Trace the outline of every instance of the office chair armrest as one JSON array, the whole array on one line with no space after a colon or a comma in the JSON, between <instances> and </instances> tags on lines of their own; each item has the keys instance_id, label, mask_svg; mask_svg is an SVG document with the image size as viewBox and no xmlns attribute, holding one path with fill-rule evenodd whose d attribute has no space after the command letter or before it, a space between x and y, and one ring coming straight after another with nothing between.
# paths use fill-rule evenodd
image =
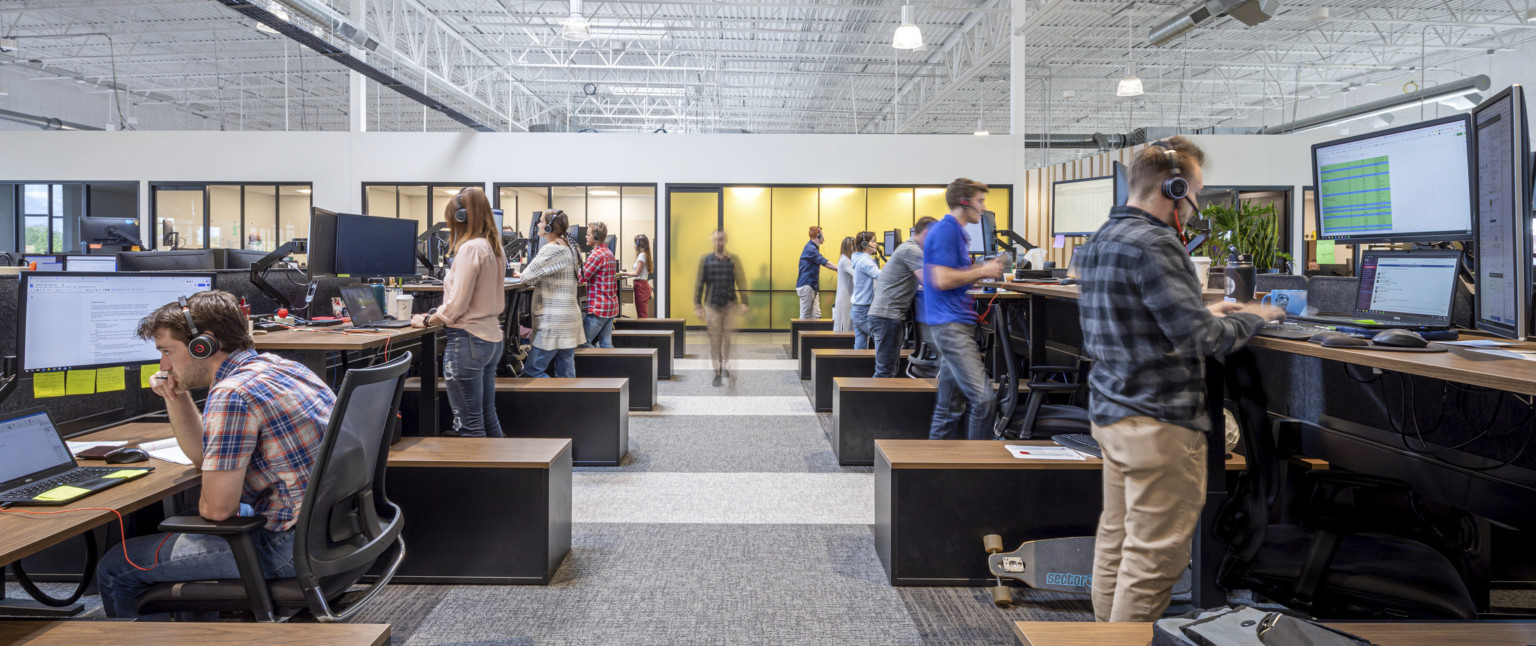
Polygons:
<instances>
[{"instance_id":1,"label":"office chair armrest","mask_svg":"<svg viewBox=\"0 0 1536 646\"><path fill-rule=\"evenodd\" d=\"M1050 374L1054 373L1075 374L1079 371L1076 366L1033 366L1029 367L1030 374Z\"/></svg>"},{"instance_id":2,"label":"office chair armrest","mask_svg":"<svg viewBox=\"0 0 1536 646\"><path fill-rule=\"evenodd\" d=\"M168 518L161 522L158 528L161 531L194 534L226 536L248 533L264 526L266 520L263 516L233 517L220 521L207 520L196 514L188 514Z\"/></svg>"},{"instance_id":3,"label":"office chair armrest","mask_svg":"<svg viewBox=\"0 0 1536 646\"><path fill-rule=\"evenodd\" d=\"M229 543L252 612L257 622L276 622L275 607L251 534L265 524L266 518L259 516L235 517L220 521L211 521L194 514L169 517L158 526L161 531L221 536Z\"/></svg>"}]
</instances>

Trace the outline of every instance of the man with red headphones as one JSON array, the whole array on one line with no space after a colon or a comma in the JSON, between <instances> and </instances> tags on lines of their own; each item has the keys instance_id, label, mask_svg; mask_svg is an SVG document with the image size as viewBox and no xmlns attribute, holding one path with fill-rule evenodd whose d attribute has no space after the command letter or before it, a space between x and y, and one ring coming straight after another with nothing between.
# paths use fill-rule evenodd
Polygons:
<instances>
[{"instance_id":1,"label":"man with red headphones","mask_svg":"<svg viewBox=\"0 0 1536 646\"><path fill-rule=\"evenodd\" d=\"M202 471L199 515L214 522L236 516L262 516L266 521L255 537L259 560L267 578L293 578L293 527L335 398L329 387L305 366L267 354L257 353L238 299L226 292L208 290L167 304L140 321L138 336L154 342L161 355L160 371L149 380L154 392L164 398L169 421L182 452ZM229 544L223 537L185 534L156 534L129 538L124 550L108 550L97 568L103 608L108 617L137 617L135 600L152 585L165 582L240 578ZM190 391L208 388L203 410L199 412ZM142 571L132 564L157 563L155 567Z\"/></svg>"},{"instance_id":2,"label":"man with red headphones","mask_svg":"<svg viewBox=\"0 0 1536 646\"><path fill-rule=\"evenodd\" d=\"M1203 188L1203 152L1189 139L1174 137L1139 150L1129 168L1130 197L1127 205L1112 208L1108 221L1074 252L1071 263L1081 287L1079 304L1084 353L1094 362L1088 376L1091 430L1103 453L1103 508L1097 534L1092 594L1096 620L1149 622L1159 618L1169 604L1171 588L1189 565L1192 539L1205 497L1207 437L1211 430L1205 400L1205 357L1227 354L1241 347L1267 323L1284 318L1283 309L1222 302L1207 307L1182 238L1184 224L1199 208L1191 198Z\"/></svg>"}]
</instances>

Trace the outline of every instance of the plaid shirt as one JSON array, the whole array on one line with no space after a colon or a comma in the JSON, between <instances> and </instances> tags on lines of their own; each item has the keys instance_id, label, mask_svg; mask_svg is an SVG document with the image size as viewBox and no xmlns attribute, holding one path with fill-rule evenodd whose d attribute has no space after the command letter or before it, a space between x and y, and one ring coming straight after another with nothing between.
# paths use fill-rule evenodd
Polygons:
<instances>
[{"instance_id":1,"label":"plaid shirt","mask_svg":"<svg viewBox=\"0 0 1536 646\"><path fill-rule=\"evenodd\" d=\"M739 300L744 306L747 302L746 293L737 292L739 288L745 287L744 275L740 264L734 255L727 253L722 258L712 252L703 256L700 262L694 300L695 305L707 304L715 308L724 307Z\"/></svg>"},{"instance_id":2,"label":"plaid shirt","mask_svg":"<svg viewBox=\"0 0 1536 646\"><path fill-rule=\"evenodd\" d=\"M231 354L219 368L207 397L203 415L203 471L245 470L245 478L240 500L266 519L266 529L283 532L293 527L327 423L335 403L335 395L315 374L300 364L248 349Z\"/></svg>"},{"instance_id":3,"label":"plaid shirt","mask_svg":"<svg viewBox=\"0 0 1536 646\"><path fill-rule=\"evenodd\" d=\"M1091 393L1089 409L1092 423L1103 426L1130 416L1143 416L1201 431L1211 431L1205 403L1204 362L1207 355L1223 356L1243 346L1265 323L1257 315L1240 313L1218 318L1205 308L1193 265L1173 229L1136 207L1119 206L1112 208L1109 221L1073 253L1072 264L1080 276L1080 316L1085 354L1094 361L1088 380Z\"/></svg>"},{"instance_id":4,"label":"plaid shirt","mask_svg":"<svg viewBox=\"0 0 1536 646\"><path fill-rule=\"evenodd\" d=\"M586 291L589 313L594 316L609 318L618 317L620 310L618 291L618 284L616 274L617 262L612 252L604 245L598 245L587 257L582 269L580 279L588 286Z\"/></svg>"}]
</instances>

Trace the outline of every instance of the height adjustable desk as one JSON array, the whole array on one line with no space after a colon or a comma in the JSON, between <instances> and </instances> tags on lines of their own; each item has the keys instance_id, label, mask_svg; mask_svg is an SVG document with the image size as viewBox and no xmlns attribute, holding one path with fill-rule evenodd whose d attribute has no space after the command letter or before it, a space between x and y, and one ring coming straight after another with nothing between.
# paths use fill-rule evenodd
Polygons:
<instances>
[{"instance_id":1,"label":"height adjustable desk","mask_svg":"<svg viewBox=\"0 0 1536 646\"><path fill-rule=\"evenodd\" d=\"M419 375L439 375L437 351L438 338L444 327L440 326L357 330L347 325L327 328L299 328L259 334L254 337L255 349L262 352L280 352L291 355L326 381L326 358L332 352L353 352L387 347L391 352L410 348L414 352L413 365ZM438 435L438 388L436 379L431 379L421 390L420 409L428 413L419 418L415 435L434 436Z\"/></svg>"}]
</instances>

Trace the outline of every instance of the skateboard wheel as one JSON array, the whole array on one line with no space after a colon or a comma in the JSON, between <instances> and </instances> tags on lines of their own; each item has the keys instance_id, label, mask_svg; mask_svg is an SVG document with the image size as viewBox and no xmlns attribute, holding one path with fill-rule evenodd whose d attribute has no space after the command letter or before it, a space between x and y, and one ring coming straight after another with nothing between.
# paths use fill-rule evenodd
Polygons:
<instances>
[{"instance_id":1,"label":"skateboard wheel","mask_svg":"<svg viewBox=\"0 0 1536 646\"><path fill-rule=\"evenodd\" d=\"M996 534L988 534L983 537L984 548L988 554L995 554L1004 551L1004 548L1001 536Z\"/></svg>"},{"instance_id":2,"label":"skateboard wheel","mask_svg":"<svg viewBox=\"0 0 1536 646\"><path fill-rule=\"evenodd\" d=\"M1013 597L1010 586L1000 584L992 587L992 595L994 604L999 608L1006 609L1010 608L1013 604Z\"/></svg>"}]
</instances>

